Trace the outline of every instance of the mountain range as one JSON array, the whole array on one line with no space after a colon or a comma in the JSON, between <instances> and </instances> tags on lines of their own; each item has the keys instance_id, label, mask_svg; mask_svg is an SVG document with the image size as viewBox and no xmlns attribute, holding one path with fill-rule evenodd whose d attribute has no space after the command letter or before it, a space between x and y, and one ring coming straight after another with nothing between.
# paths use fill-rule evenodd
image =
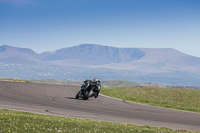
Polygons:
<instances>
[{"instance_id":1,"label":"mountain range","mask_svg":"<svg viewBox=\"0 0 200 133\"><path fill-rule=\"evenodd\" d=\"M40 54L36 53L32 50L27 48L21 48L4 45L0 46L0 62L1 72L0 76L11 78L15 78L13 77L9 77L15 75L15 77L29 79L34 78L52 78L60 80L61 79L67 80L70 79L77 80L81 80L85 78L89 78L93 76L97 76L103 79L110 80L125 80L143 82L151 82L167 84L194 85L200 85L199 81L200 75L200 58L188 55L174 49L170 48L119 48L99 45L91 44L84 44L76 46L67 48L58 49L52 52L45 52ZM36 73L29 72L33 70ZM71 78L68 76L72 76Z\"/></svg>"}]
</instances>

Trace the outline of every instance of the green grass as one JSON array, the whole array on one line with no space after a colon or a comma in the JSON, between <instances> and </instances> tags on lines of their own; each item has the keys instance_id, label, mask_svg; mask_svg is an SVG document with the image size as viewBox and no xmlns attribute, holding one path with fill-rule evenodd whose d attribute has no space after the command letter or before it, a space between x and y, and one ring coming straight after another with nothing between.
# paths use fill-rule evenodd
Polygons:
<instances>
[{"instance_id":1,"label":"green grass","mask_svg":"<svg viewBox=\"0 0 200 133\"><path fill-rule=\"evenodd\" d=\"M6 81L19 82L34 83L33 81L22 80L16 79L3 78L0 78L0 80Z\"/></svg>"},{"instance_id":2,"label":"green grass","mask_svg":"<svg viewBox=\"0 0 200 133\"><path fill-rule=\"evenodd\" d=\"M71 118L59 117L55 116L41 115L31 113L27 113L2 109L4 110L0 110L0 133L9 133L7 132L16 133L96 133L139 133L137 132L146 133L185 133L188 131L178 130L173 130L165 128L160 128L145 126L137 126L130 124L124 124L108 122L104 122L94 121L86 119Z\"/></svg>"},{"instance_id":3,"label":"green grass","mask_svg":"<svg viewBox=\"0 0 200 133\"><path fill-rule=\"evenodd\" d=\"M188 89L177 89L169 88L165 89L157 88L103 88L101 91L102 94L120 99L126 100L129 101L158 106L176 109L189 111L198 112L200 113L200 90Z\"/></svg>"}]
</instances>

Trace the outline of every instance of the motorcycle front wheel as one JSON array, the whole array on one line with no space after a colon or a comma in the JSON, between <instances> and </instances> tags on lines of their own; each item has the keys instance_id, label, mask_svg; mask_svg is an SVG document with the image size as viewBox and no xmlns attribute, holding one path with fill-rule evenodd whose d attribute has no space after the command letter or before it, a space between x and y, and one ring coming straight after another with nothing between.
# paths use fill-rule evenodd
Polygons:
<instances>
[{"instance_id":1,"label":"motorcycle front wheel","mask_svg":"<svg viewBox=\"0 0 200 133\"><path fill-rule=\"evenodd\" d=\"M90 91L86 91L83 96L83 100L88 100Z\"/></svg>"},{"instance_id":2,"label":"motorcycle front wheel","mask_svg":"<svg viewBox=\"0 0 200 133\"><path fill-rule=\"evenodd\" d=\"M79 97L80 91L76 94L75 98L78 99L79 99Z\"/></svg>"}]
</instances>

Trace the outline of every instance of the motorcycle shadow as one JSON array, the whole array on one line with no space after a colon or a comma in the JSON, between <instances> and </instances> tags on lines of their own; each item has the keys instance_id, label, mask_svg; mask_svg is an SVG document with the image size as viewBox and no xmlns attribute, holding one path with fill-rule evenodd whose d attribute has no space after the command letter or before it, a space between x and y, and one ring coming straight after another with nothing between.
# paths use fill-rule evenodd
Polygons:
<instances>
[{"instance_id":1,"label":"motorcycle shadow","mask_svg":"<svg viewBox=\"0 0 200 133\"><path fill-rule=\"evenodd\" d=\"M77 98L71 97L64 97L67 99L75 99Z\"/></svg>"},{"instance_id":2,"label":"motorcycle shadow","mask_svg":"<svg viewBox=\"0 0 200 133\"><path fill-rule=\"evenodd\" d=\"M81 100L85 101L92 100L92 98L85 100L81 98L77 99L73 97L66 97L64 98L73 100L75 99L76 100Z\"/></svg>"}]
</instances>

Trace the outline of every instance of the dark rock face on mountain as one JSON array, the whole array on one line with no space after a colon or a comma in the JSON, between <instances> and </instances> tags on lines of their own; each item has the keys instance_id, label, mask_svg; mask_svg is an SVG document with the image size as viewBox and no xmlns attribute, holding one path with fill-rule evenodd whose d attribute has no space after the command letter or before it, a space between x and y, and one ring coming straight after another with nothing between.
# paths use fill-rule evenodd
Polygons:
<instances>
[{"instance_id":1,"label":"dark rock face on mountain","mask_svg":"<svg viewBox=\"0 0 200 133\"><path fill-rule=\"evenodd\" d=\"M98 45L84 44L85 45L81 45L69 48L65 48L58 50L57 50L53 53L47 53L47 52L42 54L42 60L45 61L57 61L61 60L65 61L70 60L76 60L83 63L85 65L98 65L114 63L119 63L131 61L140 59L141 58L145 55L145 53L139 49L133 48L117 48L105 46Z\"/></svg>"},{"instance_id":2,"label":"dark rock face on mountain","mask_svg":"<svg viewBox=\"0 0 200 133\"><path fill-rule=\"evenodd\" d=\"M171 48L159 48L155 49L149 48L118 48L98 45L88 44L84 44L82 45L76 46L68 48L64 48L51 52L45 52L41 54L36 53L30 49L24 48L20 48L4 45L0 47L0 67L3 67L0 71L1 74L0 77L9 77L14 78L11 76L19 77L31 79L34 78L49 78L62 80L67 78L68 79L79 80L83 80L86 78L90 78L90 76L100 77L106 80L126 80L138 82L149 82L180 85L200 85L199 81L200 77L200 58L188 55Z\"/></svg>"}]
</instances>

